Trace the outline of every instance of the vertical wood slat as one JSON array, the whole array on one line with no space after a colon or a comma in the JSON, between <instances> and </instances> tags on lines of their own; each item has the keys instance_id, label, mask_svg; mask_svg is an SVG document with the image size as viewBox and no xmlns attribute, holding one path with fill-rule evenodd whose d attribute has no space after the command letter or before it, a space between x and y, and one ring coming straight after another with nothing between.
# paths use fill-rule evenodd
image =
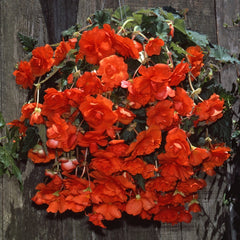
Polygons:
<instances>
[{"instance_id":1,"label":"vertical wood slat","mask_svg":"<svg viewBox=\"0 0 240 240\"><path fill-rule=\"evenodd\" d=\"M112 230L98 230L87 223L87 219L80 214L64 214L58 218L53 215L47 215L44 209L42 210L37 209L32 205L30 200L34 193L33 187L43 179L42 169L38 167L33 167L30 161L24 170L24 193L19 192L16 181L10 180L5 176L0 184L1 195L0 200L0 212L1 216L0 221L1 230L0 239L13 239L20 240L24 239L49 240L62 240L103 239L107 240L114 239L142 240L147 239L164 239L169 240L174 239L200 239L210 239L214 228L211 224L206 224L209 229L205 232L205 223L209 220L206 216L202 217L196 213L191 224L180 224L173 226L162 224L161 227L157 224L151 224L144 222L144 224L135 224L136 218L131 217L124 221L116 221ZM8 121L13 119L19 116L20 108L24 100L24 93L15 86L14 80L11 74L15 63L24 56L16 39L16 32L19 31L27 35L33 36L39 40L41 45L47 42L47 35L40 4L37 0L22 0L20 4L18 1L0 1L1 31L0 41L1 43L1 63L0 73L1 109ZM187 0L181 0L177 1L169 0L167 3L178 10L188 8L187 21L190 28L207 34L212 42L217 42L216 23L218 23L218 41L225 34L222 29L218 21L223 21L224 17L223 11L220 12L223 6L227 8L231 8L237 4L238 0L232 0L230 5L223 0L217 1L219 10L217 17L215 15L215 1L211 0L201 0L197 1ZM208 192L214 179L210 179L207 189L200 193L201 200L204 208L209 215L211 220L215 225L218 217L216 203L221 201L224 188L222 185L220 194L217 193L219 188L217 182L211 186L213 191L210 202L208 199ZM78 22L84 23L87 17L92 13L104 7L117 7L119 1L99 0L101 1L87 0L79 0L78 13ZM161 0L131 0L126 0L125 3L135 10L144 7L154 7L166 5L166 2ZM220 239L217 233L212 239ZM220 207L219 213L224 210Z\"/></svg>"}]
</instances>

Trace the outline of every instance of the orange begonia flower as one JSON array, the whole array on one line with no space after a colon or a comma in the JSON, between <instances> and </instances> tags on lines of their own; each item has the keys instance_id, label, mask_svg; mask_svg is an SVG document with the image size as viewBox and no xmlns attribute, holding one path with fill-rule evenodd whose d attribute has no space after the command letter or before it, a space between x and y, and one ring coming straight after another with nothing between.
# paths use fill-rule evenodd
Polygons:
<instances>
[{"instance_id":1,"label":"orange begonia flower","mask_svg":"<svg viewBox=\"0 0 240 240\"><path fill-rule=\"evenodd\" d=\"M84 96L91 95L99 94L103 92L103 85L102 85L100 80L95 72L84 72L82 76L78 78L77 82L76 83L76 87L80 88L80 90L82 90Z\"/></svg>"},{"instance_id":2,"label":"orange begonia flower","mask_svg":"<svg viewBox=\"0 0 240 240\"><path fill-rule=\"evenodd\" d=\"M203 58L204 54L203 54L201 49L200 46L191 46L186 49L187 55L188 60L191 66L191 70L190 68L191 73L195 78L199 76L201 69L202 68L204 64L203 63ZM194 79L193 76L192 79Z\"/></svg>"},{"instance_id":3,"label":"orange begonia flower","mask_svg":"<svg viewBox=\"0 0 240 240\"><path fill-rule=\"evenodd\" d=\"M107 228L106 227L102 222L103 219L104 221L104 216L102 214L96 213L91 213L87 215L89 217L89 221L93 223L94 225L99 226L103 228Z\"/></svg>"},{"instance_id":4,"label":"orange begonia flower","mask_svg":"<svg viewBox=\"0 0 240 240\"><path fill-rule=\"evenodd\" d=\"M172 73L171 68L166 64L159 63L155 65L147 68L145 66L141 66L139 70L139 73L143 76L149 79L154 82L159 83L161 83L168 82L170 77L171 77Z\"/></svg>"},{"instance_id":5,"label":"orange begonia flower","mask_svg":"<svg viewBox=\"0 0 240 240\"><path fill-rule=\"evenodd\" d=\"M97 170L105 174L106 175L111 175L114 173L122 171L122 161L120 158L116 157L114 153L110 152L103 151L99 151L94 153L95 158L92 159L90 164L89 167L95 170Z\"/></svg>"},{"instance_id":6,"label":"orange begonia flower","mask_svg":"<svg viewBox=\"0 0 240 240\"><path fill-rule=\"evenodd\" d=\"M136 159L125 161L123 163L123 170L127 171L131 174L134 175L138 174L142 174L145 168L146 164L143 160L139 158L134 158Z\"/></svg>"},{"instance_id":7,"label":"orange begonia flower","mask_svg":"<svg viewBox=\"0 0 240 240\"><path fill-rule=\"evenodd\" d=\"M68 99L65 93L66 92L60 92L53 88L47 88L49 89L45 90L46 93L44 97L44 101L42 109L42 114L48 117L49 120L53 120L53 119L56 113L59 116L64 113L69 112L70 112L70 106L68 103Z\"/></svg>"},{"instance_id":8,"label":"orange begonia flower","mask_svg":"<svg viewBox=\"0 0 240 240\"><path fill-rule=\"evenodd\" d=\"M96 95L98 96L95 98L91 96L87 96L80 106L79 108L85 120L89 125L91 127L98 131L102 131L102 132L111 127L116 122L118 117L117 114L112 111L112 107L113 105L112 101L100 95Z\"/></svg>"},{"instance_id":9,"label":"orange begonia flower","mask_svg":"<svg viewBox=\"0 0 240 240\"><path fill-rule=\"evenodd\" d=\"M100 30L98 26L93 28L93 29L88 31L84 31L79 42L80 49L78 52L86 57L86 61L91 64L98 64L100 60L111 55L115 53L115 49L113 47L113 42L114 32L108 24L104 24L104 28Z\"/></svg>"},{"instance_id":10,"label":"orange begonia flower","mask_svg":"<svg viewBox=\"0 0 240 240\"><path fill-rule=\"evenodd\" d=\"M122 139L120 140L111 140L109 143L109 144L106 149L107 151L112 152L117 156L119 157L124 156L125 156L126 150L128 149L128 145L124 143L124 140Z\"/></svg>"},{"instance_id":11,"label":"orange begonia flower","mask_svg":"<svg viewBox=\"0 0 240 240\"><path fill-rule=\"evenodd\" d=\"M192 217L190 213L188 211L184 210L184 207L179 206L175 207L171 206L172 207L167 206L169 207L161 207L159 212L158 214L154 216L154 220L157 220L163 222L170 223L173 225L178 223L179 222L191 222Z\"/></svg>"},{"instance_id":12,"label":"orange begonia flower","mask_svg":"<svg viewBox=\"0 0 240 240\"><path fill-rule=\"evenodd\" d=\"M156 105L151 107L147 109L147 124L148 126L160 128L161 130L165 130L172 125L174 116L174 110L172 102L168 100L162 100L164 101L159 101Z\"/></svg>"},{"instance_id":13,"label":"orange begonia flower","mask_svg":"<svg viewBox=\"0 0 240 240\"><path fill-rule=\"evenodd\" d=\"M192 167L184 166L177 164L174 162L170 163L168 163L162 164L159 168L160 174L169 181L183 180L182 181L189 179L194 173Z\"/></svg>"},{"instance_id":14,"label":"orange begonia flower","mask_svg":"<svg viewBox=\"0 0 240 240\"><path fill-rule=\"evenodd\" d=\"M156 55L160 55L162 45L163 47L164 45L164 41L158 37L154 39L152 38L151 37L145 47L145 50L148 56Z\"/></svg>"},{"instance_id":15,"label":"orange begonia flower","mask_svg":"<svg viewBox=\"0 0 240 240\"><path fill-rule=\"evenodd\" d=\"M201 207L200 207L199 203L193 201L192 204L190 201L188 211L191 212L200 212L201 211Z\"/></svg>"},{"instance_id":16,"label":"orange begonia flower","mask_svg":"<svg viewBox=\"0 0 240 240\"><path fill-rule=\"evenodd\" d=\"M72 48L69 42L61 41L57 47L54 53L54 65L58 66L65 58L67 54Z\"/></svg>"},{"instance_id":17,"label":"orange begonia flower","mask_svg":"<svg viewBox=\"0 0 240 240\"><path fill-rule=\"evenodd\" d=\"M155 176L155 170L156 172L155 165L151 164L146 164L144 169L142 173L142 177L145 179L151 178Z\"/></svg>"},{"instance_id":18,"label":"orange begonia flower","mask_svg":"<svg viewBox=\"0 0 240 240\"><path fill-rule=\"evenodd\" d=\"M149 80L142 76L141 76L133 79L133 83L127 87L129 92L127 99L129 100L129 103L130 107L137 109L141 107L141 106L145 106L150 100L153 100L151 88L151 83Z\"/></svg>"},{"instance_id":19,"label":"orange begonia flower","mask_svg":"<svg viewBox=\"0 0 240 240\"><path fill-rule=\"evenodd\" d=\"M130 154L131 152L131 157L134 158L137 156L142 155L146 155L150 154L157 148L159 148L162 140L162 137L161 130L153 128L149 128L148 130L140 132L137 136L136 139L136 141L131 143L128 150L126 154Z\"/></svg>"},{"instance_id":20,"label":"orange begonia flower","mask_svg":"<svg viewBox=\"0 0 240 240\"><path fill-rule=\"evenodd\" d=\"M188 142L187 141L187 136L185 131L177 127L172 129L168 132L168 134L166 138L166 142L165 149L169 157L177 158L178 157L183 158L187 158L190 154L190 147Z\"/></svg>"},{"instance_id":21,"label":"orange begonia flower","mask_svg":"<svg viewBox=\"0 0 240 240\"><path fill-rule=\"evenodd\" d=\"M97 151L98 147L98 145L102 146L106 146L108 142L107 140L107 136L102 133L103 132L92 131L88 131L84 134L83 134L79 132L77 138L77 144L82 147L89 147L91 153L93 153Z\"/></svg>"},{"instance_id":22,"label":"orange begonia flower","mask_svg":"<svg viewBox=\"0 0 240 240\"><path fill-rule=\"evenodd\" d=\"M138 50L135 45L132 39L126 37L122 37L122 36L116 34L114 37L113 44L113 48L121 55L126 58L130 57L134 59L138 59L139 58L139 54Z\"/></svg>"},{"instance_id":23,"label":"orange begonia flower","mask_svg":"<svg viewBox=\"0 0 240 240\"><path fill-rule=\"evenodd\" d=\"M79 106L83 101L85 97L83 93L84 92L77 88L73 88L71 89L66 89L64 92L64 93L68 100L68 106L75 107L73 108L78 108ZM65 118L69 118L68 117L70 114L71 113L67 111L61 115ZM77 109L75 114L79 113L79 110Z\"/></svg>"},{"instance_id":24,"label":"orange begonia flower","mask_svg":"<svg viewBox=\"0 0 240 240\"><path fill-rule=\"evenodd\" d=\"M13 72L13 74L16 78L16 83L20 85L25 89L29 88L32 89L35 78L35 76L33 75L31 66L29 62L25 61L21 61L18 66L18 69Z\"/></svg>"},{"instance_id":25,"label":"orange begonia flower","mask_svg":"<svg viewBox=\"0 0 240 240\"><path fill-rule=\"evenodd\" d=\"M186 77L186 75L189 71L189 65L188 63L184 63L183 60L174 68L172 75L171 74L169 85L172 86L178 86Z\"/></svg>"},{"instance_id":26,"label":"orange begonia flower","mask_svg":"<svg viewBox=\"0 0 240 240\"><path fill-rule=\"evenodd\" d=\"M35 163L45 163L49 162L54 159L55 159L56 155L56 151L48 148L47 150L48 152L46 153L42 146L38 144L34 148L29 150L28 153L28 158L32 160Z\"/></svg>"},{"instance_id":27,"label":"orange begonia flower","mask_svg":"<svg viewBox=\"0 0 240 240\"><path fill-rule=\"evenodd\" d=\"M53 50L50 45L46 44L45 46L36 48L32 51L32 55L33 55L30 61L31 66L32 70L34 76L41 76L50 71L50 70L54 63L53 54Z\"/></svg>"},{"instance_id":28,"label":"orange begonia flower","mask_svg":"<svg viewBox=\"0 0 240 240\"><path fill-rule=\"evenodd\" d=\"M127 65L122 58L115 55L111 55L113 56L106 57L100 61L99 66L100 64L98 71L97 69L97 74L101 76L101 82L103 83L104 87L104 91L114 90L112 89L121 85L121 81L129 79L128 78L128 73L127 71L128 67Z\"/></svg>"},{"instance_id":29,"label":"orange begonia flower","mask_svg":"<svg viewBox=\"0 0 240 240\"><path fill-rule=\"evenodd\" d=\"M200 117L194 122L195 126L201 121L206 121L206 123L210 123L209 124L214 122L218 119L222 117L223 115L222 111L223 111L224 100L220 100L219 95L215 94L212 94L210 98L199 103L195 106L193 113L194 114Z\"/></svg>"},{"instance_id":30,"label":"orange begonia flower","mask_svg":"<svg viewBox=\"0 0 240 240\"><path fill-rule=\"evenodd\" d=\"M172 179L168 179L163 177L156 177L158 178L149 179L145 185L146 190L151 191L157 191L166 192L173 191L175 189L176 185L176 181L171 178Z\"/></svg>"},{"instance_id":31,"label":"orange begonia flower","mask_svg":"<svg viewBox=\"0 0 240 240\"><path fill-rule=\"evenodd\" d=\"M201 179L195 179L191 178L193 179L187 179L186 181L182 181L178 182L177 189L179 191L185 194L189 194L194 193L206 186L206 184L205 180Z\"/></svg>"},{"instance_id":32,"label":"orange begonia flower","mask_svg":"<svg viewBox=\"0 0 240 240\"><path fill-rule=\"evenodd\" d=\"M117 113L118 117L118 121L123 124L127 125L131 123L132 121L136 116L136 115L131 112L131 111L127 109L122 107L118 107L116 111L114 112Z\"/></svg>"},{"instance_id":33,"label":"orange begonia flower","mask_svg":"<svg viewBox=\"0 0 240 240\"><path fill-rule=\"evenodd\" d=\"M21 110L22 116L21 114L20 121L25 121L23 120L28 119L30 120L30 124L33 125L34 123L39 124L44 123L44 121L43 117L41 113L42 104L33 103L29 103L24 105L23 106ZM38 113L40 114L36 116L32 116L35 114L34 113ZM31 119L32 117L36 119Z\"/></svg>"},{"instance_id":34,"label":"orange begonia flower","mask_svg":"<svg viewBox=\"0 0 240 240\"><path fill-rule=\"evenodd\" d=\"M182 116L188 116L191 112L193 110L194 102L188 95L186 91L183 88L177 87L175 92L175 96L173 98L174 107L177 112Z\"/></svg>"},{"instance_id":35,"label":"orange begonia flower","mask_svg":"<svg viewBox=\"0 0 240 240\"><path fill-rule=\"evenodd\" d=\"M143 210L148 211L155 206L155 202L156 198L154 194L150 192L146 191L147 192L142 192L141 194L137 194L135 198L133 199L131 199L127 202L125 211L129 214L135 216L140 214Z\"/></svg>"},{"instance_id":36,"label":"orange begonia flower","mask_svg":"<svg viewBox=\"0 0 240 240\"><path fill-rule=\"evenodd\" d=\"M201 164L204 160L210 157L210 153L207 149L201 148L194 148L191 152L189 160L189 162L192 166L196 166Z\"/></svg>"},{"instance_id":37,"label":"orange begonia flower","mask_svg":"<svg viewBox=\"0 0 240 240\"><path fill-rule=\"evenodd\" d=\"M102 214L104 217L104 219L109 220L113 220L117 218L121 218L122 216L121 212L118 207L118 206L114 205L116 204L110 204L106 203L104 204L98 205L94 205L93 210L93 212L95 212L99 214Z\"/></svg>"},{"instance_id":38,"label":"orange begonia flower","mask_svg":"<svg viewBox=\"0 0 240 240\"><path fill-rule=\"evenodd\" d=\"M32 199L35 203L39 205L44 204L48 204L49 206L47 209L48 212L52 212L54 213L58 212L62 213L68 209L67 205L65 202L64 197L61 193L60 191L63 185L62 179L57 175L54 175L52 179L49 183L45 184L41 183L36 186L36 190L38 190L38 191Z\"/></svg>"},{"instance_id":39,"label":"orange begonia flower","mask_svg":"<svg viewBox=\"0 0 240 240\"><path fill-rule=\"evenodd\" d=\"M229 147L221 146L221 144L214 146L210 149L210 157L204 160L203 163L203 171L207 173L207 174L211 176L215 174L214 168L223 165L223 164L230 156L229 151L231 151L231 149Z\"/></svg>"}]
</instances>

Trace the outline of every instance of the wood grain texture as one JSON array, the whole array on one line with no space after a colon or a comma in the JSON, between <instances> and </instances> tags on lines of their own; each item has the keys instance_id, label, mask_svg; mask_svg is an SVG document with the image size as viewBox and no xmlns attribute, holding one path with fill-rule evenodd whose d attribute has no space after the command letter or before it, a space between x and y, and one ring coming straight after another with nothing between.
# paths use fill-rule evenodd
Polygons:
<instances>
[{"instance_id":1,"label":"wood grain texture","mask_svg":"<svg viewBox=\"0 0 240 240\"><path fill-rule=\"evenodd\" d=\"M141 221L133 217L124 217L124 220L119 220L109 223L109 229L100 230L87 222L87 218L82 214L67 213L62 215L47 214L44 207L34 206L30 200L35 191L34 186L43 180L43 170L41 166L35 167L29 161L23 169L24 191L20 193L16 181L7 177L1 178L0 187L0 239L7 240L21 240L25 239L40 240L108 240L116 239L136 240L143 240L147 239L156 240L162 239L167 240L200 240L204 239L219 240L224 237L227 208L223 206L222 202L226 179L218 175L214 178L207 178L208 186L199 194L203 209L202 213L193 215L193 221L189 224L178 224L174 226L163 224ZM235 28L225 29L223 23L231 23L231 19L236 15L240 4L238 0L225 1L221 0L171 0L167 1L159 0L87 0L72 1L75 5L68 11L68 17L62 22L61 15L64 11L59 8L55 11L56 17L46 21L46 13L43 6L43 1L37 0L10 0L12 1L2 0L0 4L0 42L1 46L0 57L0 108L8 122L20 116L20 109L25 99L24 92L16 86L12 73L15 63L23 58L24 54L16 38L17 31L38 38L39 46L54 40L47 36L54 30L54 39L64 29L62 25L69 26L76 21L84 26L87 17L96 11L105 8L116 8L120 5L127 4L134 10L151 7L171 6L180 11L188 9L186 19L188 27L192 29L208 35L210 40L228 48L234 53L240 51L238 41L240 34L240 30ZM227 68L221 75L222 84L229 89L229 75L231 79L236 78L235 69ZM45 1L52 5L53 1ZM56 27L61 23L61 28ZM219 182L224 183L219 186ZM77 18L75 15L77 10Z\"/></svg>"}]
</instances>

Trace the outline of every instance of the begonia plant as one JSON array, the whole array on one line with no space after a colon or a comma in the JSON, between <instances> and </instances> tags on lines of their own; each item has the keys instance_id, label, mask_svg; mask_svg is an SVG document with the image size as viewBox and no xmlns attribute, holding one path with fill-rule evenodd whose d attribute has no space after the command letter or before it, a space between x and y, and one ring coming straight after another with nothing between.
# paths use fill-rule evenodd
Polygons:
<instances>
[{"instance_id":1,"label":"begonia plant","mask_svg":"<svg viewBox=\"0 0 240 240\"><path fill-rule=\"evenodd\" d=\"M36 185L36 193L31 200L37 205L47 205L47 212L60 213L67 211L84 212L92 223L105 228L105 220L111 221L122 217L123 212L146 219L175 224L179 222L190 222L192 218L191 213L201 211L197 192L207 185L202 173L212 176L217 168L222 166L230 156L231 149L226 145L231 133L231 121L230 110L234 100L215 80L214 73L219 67L215 60L230 62L239 62L236 58L230 56L219 47L210 44L206 36L186 29L184 20L180 14L159 8L131 12L129 8L125 7L125 19L122 19L119 9L114 12L110 10L99 11L88 19L88 26L81 28L77 25L63 32L62 41L56 44L37 47L28 43L33 40L20 34L20 39L29 53L28 60L21 60L13 73L17 84L29 91L28 101L22 106L20 119L9 123L12 132L17 133L14 144L18 159L26 155L35 164L47 164L45 181ZM19 177L18 169L14 168ZM221 52L221 59L217 58Z\"/></svg>"}]
</instances>

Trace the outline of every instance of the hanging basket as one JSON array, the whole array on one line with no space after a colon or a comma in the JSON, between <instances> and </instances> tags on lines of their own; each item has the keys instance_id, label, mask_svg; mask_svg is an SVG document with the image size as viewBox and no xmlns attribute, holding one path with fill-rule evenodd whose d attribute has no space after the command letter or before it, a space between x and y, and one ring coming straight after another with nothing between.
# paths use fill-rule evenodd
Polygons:
<instances>
[{"instance_id":1,"label":"hanging basket","mask_svg":"<svg viewBox=\"0 0 240 240\"><path fill-rule=\"evenodd\" d=\"M219 56L220 47L211 45L205 36L186 29L184 19L176 12L171 12L158 8L131 12L129 8L125 7L114 11L99 11L88 19L88 25L82 29L77 25L63 32L63 40L59 43L35 48L33 40L20 34L21 42L31 54L27 61L21 61L14 72L17 84L29 90L29 101L22 108L20 119L11 122L11 131L15 130L15 144L20 147L21 156L27 155L35 164L52 163L51 167L45 170L46 179L35 187L37 191L32 199L37 205L47 204L47 212L62 213L68 210L75 212L84 212L92 223L105 228L105 220L111 221L122 216L123 212L146 219L175 224L179 222L190 222L192 218L191 213L201 211L197 192L206 186L206 182L202 179L203 173L214 176L216 167L221 167L229 157L231 149L225 143L229 136L227 127L232 118L228 116L231 106L230 95L215 82L213 72L218 69L216 60L235 62L239 60L227 55Z\"/></svg>"}]
</instances>

